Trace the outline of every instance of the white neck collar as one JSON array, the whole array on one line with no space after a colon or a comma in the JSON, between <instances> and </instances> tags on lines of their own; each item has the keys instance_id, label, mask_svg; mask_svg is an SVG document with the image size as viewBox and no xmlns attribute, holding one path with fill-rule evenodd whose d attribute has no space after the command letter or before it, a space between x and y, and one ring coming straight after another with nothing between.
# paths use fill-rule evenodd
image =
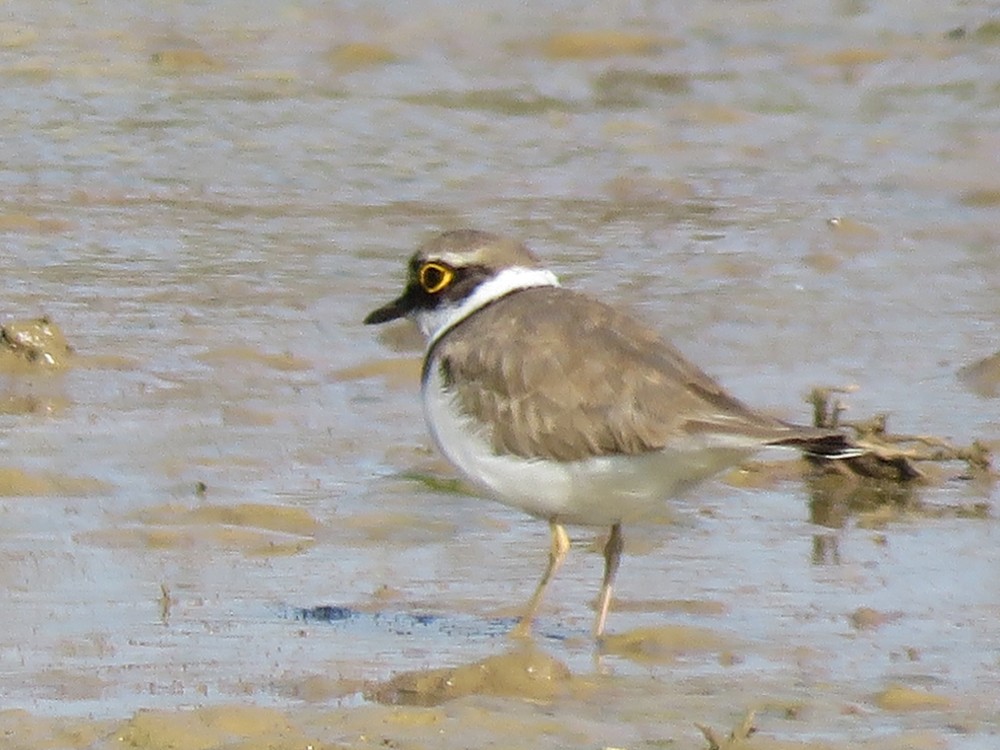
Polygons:
<instances>
[{"instance_id":1,"label":"white neck collar","mask_svg":"<svg viewBox=\"0 0 1000 750\"><path fill-rule=\"evenodd\" d=\"M559 287L559 281L555 274L546 269L515 266L504 269L493 277L477 286L472 294L455 304L441 306L431 310L422 310L414 313L414 320L428 341L428 347L432 346L443 334L477 310L512 292L524 289L547 286Z\"/></svg>"}]
</instances>

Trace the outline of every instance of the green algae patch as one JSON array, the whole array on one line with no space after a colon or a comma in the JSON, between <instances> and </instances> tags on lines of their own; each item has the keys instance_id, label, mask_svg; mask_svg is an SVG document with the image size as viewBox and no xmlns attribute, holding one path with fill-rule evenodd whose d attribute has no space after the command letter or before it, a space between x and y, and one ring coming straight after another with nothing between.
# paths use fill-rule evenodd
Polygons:
<instances>
[{"instance_id":1,"label":"green algae patch","mask_svg":"<svg viewBox=\"0 0 1000 750\"><path fill-rule=\"evenodd\" d=\"M722 481L728 485L739 489L772 490L781 486L801 479L804 467L803 463L792 460L750 460L730 470L722 476Z\"/></svg>"},{"instance_id":2,"label":"green algae patch","mask_svg":"<svg viewBox=\"0 0 1000 750\"><path fill-rule=\"evenodd\" d=\"M82 496L96 494L110 490L108 486L96 479L84 477L71 477L54 474L32 474L17 468L0 467L0 497L35 496Z\"/></svg>"},{"instance_id":3,"label":"green algae patch","mask_svg":"<svg viewBox=\"0 0 1000 750\"><path fill-rule=\"evenodd\" d=\"M299 372L311 369L312 365L307 361L297 357L288 352L278 353L266 353L249 346L228 346L210 350L197 356L198 360L206 364L214 365L219 363L244 362L259 364L279 372Z\"/></svg>"},{"instance_id":4,"label":"green algae patch","mask_svg":"<svg viewBox=\"0 0 1000 750\"><path fill-rule=\"evenodd\" d=\"M984 187L982 188L973 188L962 193L960 197L960 202L967 207L976 208L994 208L1000 205L1000 188L992 187Z\"/></svg>"},{"instance_id":5,"label":"green algae patch","mask_svg":"<svg viewBox=\"0 0 1000 750\"><path fill-rule=\"evenodd\" d=\"M381 378L393 389L411 388L420 382L422 363L420 359L411 357L372 360L332 372L332 379L337 382L353 381L374 378Z\"/></svg>"},{"instance_id":6,"label":"green algae patch","mask_svg":"<svg viewBox=\"0 0 1000 750\"><path fill-rule=\"evenodd\" d=\"M303 535L313 535L320 525L307 510L294 507L251 503L245 503L233 506L205 506L190 510L190 514L194 521L200 523L217 523L234 526L250 527Z\"/></svg>"},{"instance_id":7,"label":"green algae patch","mask_svg":"<svg viewBox=\"0 0 1000 750\"><path fill-rule=\"evenodd\" d=\"M603 654L620 656L639 663L657 663L672 662L683 654L697 652L719 652L732 650L735 644L724 636L708 629L676 625L637 628L623 633L605 635L601 640L600 646Z\"/></svg>"},{"instance_id":8,"label":"green algae patch","mask_svg":"<svg viewBox=\"0 0 1000 750\"><path fill-rule=\"evenodd\" d=\"M215 524L262 529L292 534L313 535L320 526L309 512L301 508L286 506L255 503L243 503L234 505L210 505L194 507L172 504L161 505L141 512L137 516L143 523L161 525L202 525Z\"/></svg>"},{"instance_id":9,"label":"green algae patch","mask_svg":"<svg viewBox=\"0 0 1000 750\"><path fill-rule=\"evenodd\" d=\"M280 556L293 555L311 548L316 543L315 534L320 526L313 516L302 508L251 503L228 506L201 506L193 508L176 504L168 504L141 511L130 518L138 525L127 525L78 534L79 540L110 548L186 549L204 547L237 550L251 556Z\"/></svg>"},{"instance_id":10,"label":"green algae patch","mask_svg":"<svg viewBox=\"0 0 1000 750\"><path fill-rule=\"evenodd\" d=\"M217 60L204 50L194 45L161 49L150 55L150 64L155 68L166 73L176 74L211 72L221 70L224 66Z\"/></svg>"},{"instance_id":11,"label":"green algae patch","mask_svg":"<svg viewBox=\"0 0 1000 750\"><path fill-rule=\"evenodd\" d=\"M205 707L192 711L141 710L117 729L113 736L119 747L146 750L207 750L224 747L233 750L256 748L267 748L274 750L329 747L303 734L301 730L293 726L286 714L274 709L245 706Z\"/></svg>"},{"instance_id":12,"label":"green algae patch","mask_svg":"<svg viewBox=\"0 0 1000 750\"><path fill-rule=\"evenodd\" d=\"M848 47L841 49L823 52L817 52L813 50L804 51L795 56L795 63L804 66L829 66L845 68L850 68L877 64L885 61L891 57L892 50L881 47Z\"/></svg>"},{"instance_id":13,"label":"green algae patch","mask_svg":"<svg viewBox=\"0 0 1000 750\"><path fill-rule=\"evenodd\" d=\"M391 50L383 45L366 42L351 42L336 46L327 52L326 58L329 63L340 70L348 71L365 67L389 64L398 61L399 57Z\"/></svg>"},{"instance_id":14,"label":"green algae patch","mask_svg":"<svg viewBox=\"0 0 1000 750\"><path fill-rule=\"evenodd\" d=\"M873 699L874 704L885 711L900 712L931 710L940 710L952 707L953 701L948 697L894 683L876 694Z\"/></svg>"},{"instance_id":15,"label":"green algae patch","mask_svg":"<svg viewBox=\"0 0 1000 750\"><path fill-rule=\"evenodd\" d=\"M402 101L417 106L439 107L451 110L488 112L500 115L517 116L541 116L557 112L573 112L578 110L578 105L570 101L519 88L512 89L481 89L464 92L434 91L424 94L415 94L402 97Z\"/></svg>"},{"instance_id":16,"label":"green algae patch","mask_svg":"<svg viewBox=\"0 0 1000 750\"><path fill-rule=\"evenodd\" d=\"M729 611L729 607L724 603L716 600L704 599L621 599L616 597L614 603L614 611L618 613L630 612L682 614L717 617L723 616Z\"/></svg>"},{"instance_id":17,"label":"green algae patch","mask_svg":"<svg viewBox=\"0 0 1000 750\"><path fill-rule=\"evenodd\" d=\"M5 212L0 214L0 233L51 234L66 231L71 226L66 222L56 219L40 218L31 214L19 212ZM31 71L27 68L21 68L17 73L19 77L31 78ZM12 71L8 70L4 72L10 75Z\"/></svg>"},{"instance_id":18,"label":"green algae patch","mask_svg":"<svg viewBox=\"0 0 1000 750\"><path fill-rule=\"evenodd\" d=\"M52 718L35 716L21 709L0 710L0 732L5 750L66 750L93 747L95 742L107 733L110 722L98 722L66 718Z\"/></svg>"},{"instance_id":19,"label":"green algae patch","mask_svg":"<svg viewBox=\"0 0 1000 750\"><path fill-rule=\"evenodd\" d=\"M1000 43L1000 21L996 20L992 20L984 23L975 30L972 35L975 40L980 42L994 44Z\"/></svg>"},{"instance_id":20,"label":"green algae patch","mask_svg":"<svg viewBox=\"0 0 1000 750\"><path fill-rule=\"evenodd\" d=\"M593 80L592 86L598 101L604 107L634 107L641 106L647 102L650 96L674 96L688 93L691 88L690 78L686 75L674 73L652 72L640 70L617 69L603 72Z\"/></svg>"},{"instance_id":21,"label":"green algae patch","mask_svg":"<svg viewBox=\"0 0 1000 750\"><path fill-rule=\"evenodd\" d=\"M586 30L557 33L550 36L543 42L542 49L544 55L551 59L594 59L625 55L634 56L646 56L655 54L666 46L664 40L652 34L619 30Z\"/></svg>"}]
</instances>

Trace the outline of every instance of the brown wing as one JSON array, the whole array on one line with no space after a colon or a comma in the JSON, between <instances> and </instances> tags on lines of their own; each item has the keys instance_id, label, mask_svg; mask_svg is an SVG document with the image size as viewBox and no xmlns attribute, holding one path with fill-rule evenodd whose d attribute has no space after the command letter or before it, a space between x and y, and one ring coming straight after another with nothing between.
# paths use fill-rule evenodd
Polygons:
<instances>
[{"instance_id":1,"label":"brown wing","mask_svg":"<svg viewBox=\"0 0 1000 750\"><path fill-rule=\"evenodd\" d=\"M725 433L752 446L804 434L797 429L747 408L656 334L615 309L563 288L537 288L514 293L471 315L453 334L446 334L435 345L446 384L453 390L461 408L493 425L491 439L497 451L523 456L566 460L617 453L635 454L664 448L680 435Z\"/></svg>"}]
</instances>

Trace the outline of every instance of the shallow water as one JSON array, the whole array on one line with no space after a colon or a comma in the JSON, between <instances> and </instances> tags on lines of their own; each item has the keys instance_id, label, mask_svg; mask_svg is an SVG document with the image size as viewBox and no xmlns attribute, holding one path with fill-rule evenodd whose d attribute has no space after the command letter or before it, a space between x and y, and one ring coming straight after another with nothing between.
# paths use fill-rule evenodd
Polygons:
<instances>
[{"instance_id":1,"label":"shallow water","mask_svg":"<svg viewBox=\"0 0 1000 750\"><path fill-rule=\"evenodd\" d=\"M956 465L899 511L847 512L828 522L798 475L754 489L715 480L673 505L662 524L629 530L610 632L647 635L596 660L587 634L601 569L593 532L582 529L540 617L538 645L583 684L537 704L482 694L402 715L370 702L370 687L405 671L476 663L511 647L502 636L540 574L548 543L544 524L450 489L422 422L414 377L420 342L403 328L372 331L359 320L398 291L406 255L432 232L467 224L524 238L568 283L634 309L746 401L805 422L803 395L812 385L855 385L848 417L886 411L895 431L996 442L1000 401L964 386L957 371L998 351L1000 311L1000 82L995 7L979 4L747 3L464 4L345 4L329 7L227 2L156 7L16 2L0 26L2 322L45 314L62 327L75 352L68 370L0 373L4 484L0 501L0 708L23 708L42 721L75 720L79 741L63 736L51 746L87 746L142 709L247 705L275 709L313 739L364 745L352 722L390 722L398 746L488 744L517 716L525 727L512 746L703 746L694 721L727 731L754 708L760 737L842 746L992 747L1000 730L1000 562L992 485L961 480ZM895 685L922 691L934 699L903 711L883 697ZM345 617L301 618L322 605Z\"/></svg>"}]
</instances>

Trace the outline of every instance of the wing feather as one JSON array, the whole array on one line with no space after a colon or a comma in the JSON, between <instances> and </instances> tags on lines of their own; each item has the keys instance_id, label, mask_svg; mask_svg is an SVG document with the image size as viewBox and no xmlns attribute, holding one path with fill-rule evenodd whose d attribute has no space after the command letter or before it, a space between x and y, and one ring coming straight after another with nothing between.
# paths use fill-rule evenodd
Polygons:
<instances>
[{"instance_id":1,"label":"wing feather","mask_svg":"<svg viewBox=\"0 0 1000 750\"><path fill-rule=\"evenodd\" d=\"M798 429L747 408L649 328L612 308L571 290L553 287L522 290L500 299L470 316L455 331L445 334L434 346L446 380L461 410L491 426L490 438L496 451L520 456L564 460L612 454L635 454L663 449L682 436L702 435L710 439L722 433L749 446L796 437Z\"/></svg>"}]
</instances>

